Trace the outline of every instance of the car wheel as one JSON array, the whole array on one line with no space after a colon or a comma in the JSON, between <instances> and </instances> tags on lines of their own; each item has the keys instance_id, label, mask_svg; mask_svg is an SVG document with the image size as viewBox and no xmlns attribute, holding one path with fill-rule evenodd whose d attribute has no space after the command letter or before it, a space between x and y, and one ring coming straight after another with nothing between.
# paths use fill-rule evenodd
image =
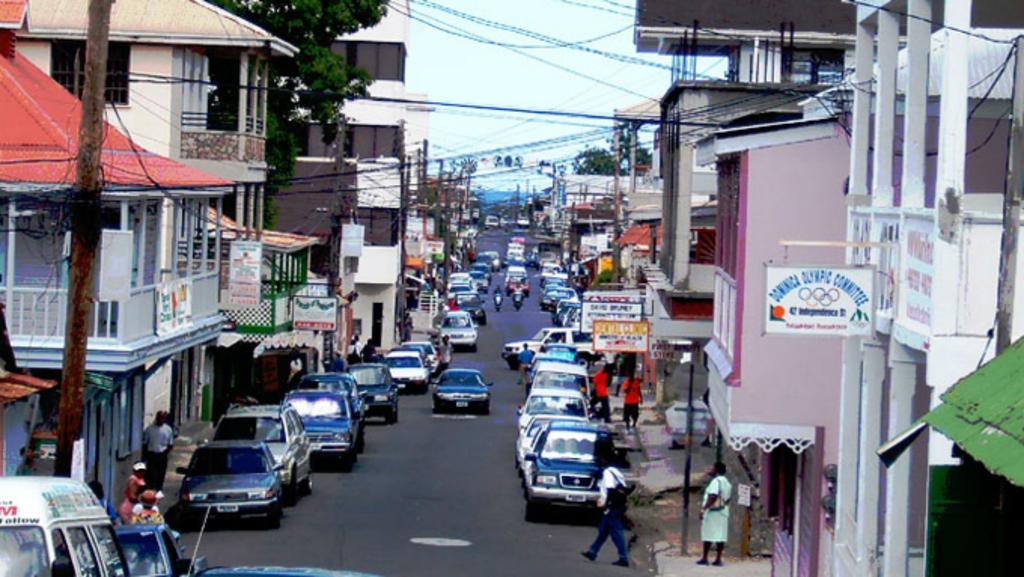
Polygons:
<instances>
[{"instance_id":1,"label":"car wheel","mask_svg":"<svg viewBox=\"0 0 1024 577\"><path fill-rule=\"evenodd\" d=\"M293 468L291 472L291 480L288 486L284 487L284 501L286 506L293 506L296 504L298 491L297 490L298 483L296 470Z\"/></svg>"},{"instance_id":2,"label":"car wheel","mask_svg":"<svg viewBox=\"0 0 1024 577\"><path fill-rule=\"evenodd\" d=\"M313 492L313 487L312 470L301 486L302 494L305 495L311 495Z\"/></svg>"},{"instance_id":3,"label":"car wheel","mask_svg":"<svg viewBox=\"0 0 1024 577\"><path fill-rule=\"evenodd\" d=\"M527 501L525 508L524 518L526 522L535 523L541 520L543 513L543 506L537 503Z\"/></svg>"},{"instance_id":4,"label":"car wheel","mask_svg":"<svg viewBox=\"0 0 1024 577\"><path fill-rule=\"evenodd\" d=\"M274 506L268 514L266 518L266 524L267 528L272 529L279 529L281 525L282 512L279 506Z\"/></svg>"}]
</instances>

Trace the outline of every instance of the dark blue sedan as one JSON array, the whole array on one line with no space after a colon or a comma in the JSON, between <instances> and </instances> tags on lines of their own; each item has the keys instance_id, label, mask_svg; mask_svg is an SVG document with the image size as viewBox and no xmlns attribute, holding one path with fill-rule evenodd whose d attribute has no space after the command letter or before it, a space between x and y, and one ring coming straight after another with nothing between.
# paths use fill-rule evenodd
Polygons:
<instances>
[{"instance_id":1,"label":"dark blue sedan","mask_svg":"<svg viewBox=\"0 0 1024 577\"><path fill-rule=\"evenodd\" d=\"M475 411L484 414L490 414L490 384L485 381L480 371L467 369L449 369L441 374L436 383L433 395L433 409L434 413L457 410Z\"/></svg>"}]
</instances>

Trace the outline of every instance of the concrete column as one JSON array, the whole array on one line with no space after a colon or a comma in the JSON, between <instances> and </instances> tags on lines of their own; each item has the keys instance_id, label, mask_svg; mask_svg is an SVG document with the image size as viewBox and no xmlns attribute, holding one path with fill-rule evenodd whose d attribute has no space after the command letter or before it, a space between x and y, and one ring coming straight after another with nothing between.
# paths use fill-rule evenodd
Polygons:
<instances>
[{"instance_id":1,"label":"concrete column","mask_svg":"<svg viewBox=\"0 0 1024 577\"><path fill-rule=\"evenodd\" d=\"M251 232L254 227L255 219L255 200L256 198L255 185L251 184L245 184L246 208L246 219L247 237L251 236Z\"/></svg>"},{"instance_id":2,"label":"concrete column","mask_svg":"<svg viewBox=\"0 0 1024 577\"><path fill-rule=\"evenodd\" d=\"M236 184L235 187L235 210L234 219L239 226L244 228L245 224L245 202L244 185Z\"/></svg>"},{"instance_id":3,"label":"concrete column","mask_svg":"<svg viewBox=\"0 0 1024 577\"><path fill-rule=\"evenodd\" d=\"M839 429L838 472L836 497L835 544L837 550L836 559L856 557L856 531L858 526L854 514L857 497L858 469L858 455L861 429L860 425L862 386L863 379L862 368L861 338L846 338L843 344L843 365ZM833 574L843 574L838 567L833 569Z\"/></svg>"},{"instance_id":4,"label":"concrete column","mask_svg":"<svg viewBox=\"0 0 1024 577\"><path fill-rule=\"evenodd\" d=\"M887 469L886 484L883 573L887 577L906 577L908 573L908 554L911 465L911 456L907 452ZM908 359L904 358L893 362L890 370L888 438L892 438L906 431L911 424L913 396L917 375L917 365ZM903 346L893 342L891 350L894 359L900 355Z\"/></svg>"},{"instance_id":5,"label":"concrete column","mask_svg":"<svg viewBox=\"0 0 1024 577\"><path fill-rule=\"evenodd\" d=\"M870 139L870 125L874 52L874 29L870 24L862 21L857 23L856 34L855 67L853 81L855 86L852 125L851 162L849 195L868 195L868 174ZM858 12L864 12L866 8L858 7Z\"/></svg>"},{"instance_id":6,"label":"concrete column","mask_svg":"<svg viewBox=\"0 0 1024 577\"><path fill-rule=\"evenodd\" d=\"M886 373L885 351L879 344L864 345L862 354L863 370L861 386L861 411L859 459L860 467L857 490L860 497L857 504L856 517L859 537L858 558L858 574L865 577L877 575L879 499L880 473L880 462L875 453L881 443L881 428L882 388Z\"/></svg>"},{"instance_id":7,"label":"concrete column","mask_svg":"<svg viewBox=\"0 0 1024 577\"><path fill-rule=\"evenodd\" d=\"M878 70L877 89L875 103L875 120L872 195L872 205L885 207L893 205L893 167L896 79L896 69L898 53L899 27L899 16L892 12L879 10L877 14L878 26L877 64Z\"/></svg>"},{"instance_id":8,"label":"concrete column","mask_svg":"<svg viewBox=\"0 0 1024 577\"><path fill-rule=\"evenodd\" d=\"M907 33L907 82L905 100L902 166L901 206L913 208L923 208L925 204L925 172L927 109L931 25L927 22L932 18L931 0L909 0L909 13L919 18L910 17L906 19Z\"/></svg>"},{"instance_id":9,"label":"concrete column","mask_svg":"<svg viewBox=\"0 0 1024 577\"><path fill-rule=\"evenodd\" d=\"M674 285L679 285L688 280L689 262L693 176L694 149L691 145L681 142L678 147L677 178L676 200L674 204L675 210L675 219L674 226L670 232L673 249L673 265L671 281Z\"/></svg>"},{"instance_id":10,"label":"concrete column","mask_svg":"<svg viewBox=\"0 0 1024 577\"><path fill-rule=\"evenodd\" d=\"M936 205L940 238L949 241L955 239L959 229L960 197L964 192L964 184L968 104L968 36L946 29L938 32L944 36L943 77L942 82L936 188ZM944 21L946 25L963 29L970 27L972 0L959 0L944 3Z\"/></svg>"}]
</instances>

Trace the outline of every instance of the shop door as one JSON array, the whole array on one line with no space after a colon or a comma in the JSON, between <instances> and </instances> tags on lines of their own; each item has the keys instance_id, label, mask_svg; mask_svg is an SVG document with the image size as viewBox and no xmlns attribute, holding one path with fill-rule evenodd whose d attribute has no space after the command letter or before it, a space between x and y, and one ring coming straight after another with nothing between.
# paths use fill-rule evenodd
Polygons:
<instances>
[{"instance_id":1,"label":"shop door","mask_svg":"<svg viewBox=\"0 0 1024 577\"><path fill-rule=\"evenodd\" d=\"M932 466L930 472L927 558L926 574L930 577L949 577L967 575L981 575L997 577L1021 574L1019 566L1012 571L1008 568L1007 546L1020 547L1019 521L1015 535L1007 515L1014 515L1013 499L1004 499L1006 492L1000 486L999 478L987 472L979 465L969 462L959 466Z\"/></svg>"},{"instance_id":2,"label":"shop door","mask_svg":"<svg viewBox=\"0 0 1024 577\"><path fill-rule=\"evenodd\" d=\"M373 303L372 308L372 329L371 338L376 347L380 347L382 342L383 328L383 321L384 307L383 303Z\"/></svg>"}]
</instances>

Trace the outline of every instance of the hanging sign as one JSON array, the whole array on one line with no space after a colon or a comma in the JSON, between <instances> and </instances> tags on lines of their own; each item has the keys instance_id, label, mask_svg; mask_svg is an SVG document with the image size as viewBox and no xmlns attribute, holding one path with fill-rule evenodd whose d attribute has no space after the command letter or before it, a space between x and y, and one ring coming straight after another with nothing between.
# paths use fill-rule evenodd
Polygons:
<instances>
[{"instance_id":1,"label":"hanging sign","mask_svg":"<svg viewBox=\"0 0 1024 577\"><path fill-rule=\"evenodd\" d=\"M649 336L649 323L645 321L611 321L595 320L593 324L593 347L596 352L624 352L647 353L650 347Z\"/></svg>"},{"instance_id":2,"label":"hanging sign","mask_svg":"<svg viewBox=\"0 0 1024 577\"><path fill-rule=\"evenodd\" d=\"M872 329L874 268L814 267L795 267L770 265L766 267L765 321L765 333L777 335L871 336Z\"/></svg>"},{"instance_id":3,"label":"hanging sign","mask_svg":"<svg viewBox=\"0 0 1024 577\"><path fill-rule=\"evenodd\" d=\"M296 296L293 300L293 328L297 330L332 331L336 330L337 320L337 300L333 298L304 297Z\"/></svg>"},{"instance_id":4,"label":"hanging sign","mask_svg":"<svg viewBox=\"0 0 1024 577\"><path fill-rule=\"evenodd\" d=\"M192 320L192 281L188 278L161 284L156 290L157 296L156 306L157 310L157 335L162 336L191 326Z\"/></svg>"},{"instance_id":5,"label":"hanging sign","mask_svg":"<svg viewBox=\"0 0 1024 577\"><path fill-rule=\"evenodd\" d=\"M257 241L233 241L230 248L229 289L229 304L241 307L259 306L261 293L262 253L262 243Z\"/></svg>"},{"instance_id":6,"label":"hanging sign","mask_svg":"<svg viewBox=\"0 0 1024 577\"><path fill-rule=\"evenodd\" d=\"M637 292L611 291L589 291L584 293L581 308L581 333L592 333L594 320L640 321L643 319L644 303L644 297Z\"/></svg>"},{"instance_id":7,"label":"hanging sign","mask_svg":"<svg viewBox=\"0 0 1024 577\"><path fill-rule=\"evenodd\" d=\"M364 240L364 226L355 224L344 224L342 227L342 244L341 251L342 257L361 257Z\"/></svg>"}]
</instances>

